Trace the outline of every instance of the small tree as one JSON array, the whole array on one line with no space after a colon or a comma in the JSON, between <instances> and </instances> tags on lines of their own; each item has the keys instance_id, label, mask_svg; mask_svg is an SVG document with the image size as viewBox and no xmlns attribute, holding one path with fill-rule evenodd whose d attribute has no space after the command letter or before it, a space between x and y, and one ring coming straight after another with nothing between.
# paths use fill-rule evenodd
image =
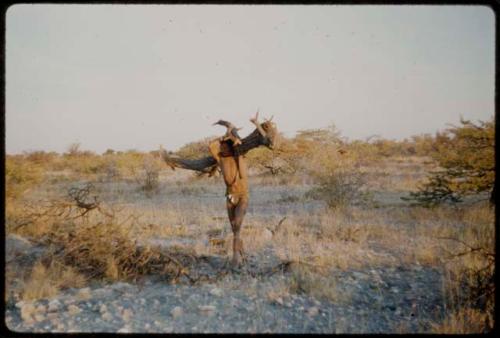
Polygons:
<instances>
[{"instance_id":1,"label":"small tree","mask_svg":"<svg viewBox=\"0 0 500 338\"><path fill-rule=\"evenodd\" d=\"M105 155L111 155L115 154L115 151L113 149L109 148L102 154Z\"/></svg>"},{"instance_id":2,"label":"small tree","mask_svg":"<svg viewBox=\"0 0 500 338\"><path fill-rule=\"evenodd\" d=\"M495 162L494 157L495 140L493 119L486 122L480 121L476 124L470 121L461 119L461 126L454 126L441 133L437 133L433 147L433 156L437 161L442 169L431 173L428 182L422 185L417 192L412 192L407 200L414 200L427 206L432 206L444 202L460 202L464 196L486 192L490 192L490 201L494 203Z\"/></svg>"},{"instance_id":3,"label":"small tree","mask_svg":"<svg viewBox=\"0 0 500 338\"><path fill-rule=\"evenodd\" d=\"M142 166L139 171L132 167L136 182L140 185L140 189L145 192L147 197L151 197L151 196L159 191L160 185L160 179L161 163L159 159L151 156L146 156L143 161Z\"/></svg>"},{"instance_id":4,"label":"small tree","mask_svg":"<svg viewBox=\"0 0 500 338\"><path fill-rule=\"evenodd\" d=\"M340 209L352 205L361 205L370 201L370 195L363 190L365 183L365 176L361 173L353 168L346 169L338 169L326 172L322 175L315 176L315 186L305 193L306 198L310 198L314 199L323 200L330 209Z\"/></svg>"},{"instance_id":5,"label":"small tree","mask_svg":"<svg viewBox=\"0 0 500 338\"><path fill-rule=\"evenodd\" d=\"M313 179L313 187L306 193L305 197L324 201L329 208L334 209L341 209L348 206L359 205L369 202L370 198L369 194L365 191L366 175L359 170L356 162L356 158L349 153L339 151L347 147L347 143L333 125L328 130L308 131L300 133L296 138L298 142L303 141L307 146L307 151L302 157L304 158L303 167L304 172Z\"/></svg>"},{"instance_id":6,"label":"small tree","mask_svg":"<svg viewBox=\"0 0 500 338\"><path fill-rule=\"evenodd\" d=\"M68 147L66 154L70 156L76 156L80 155L81 150L80 147L80 143L76 142L71 144Z\"/></svg>"}]
</instances>

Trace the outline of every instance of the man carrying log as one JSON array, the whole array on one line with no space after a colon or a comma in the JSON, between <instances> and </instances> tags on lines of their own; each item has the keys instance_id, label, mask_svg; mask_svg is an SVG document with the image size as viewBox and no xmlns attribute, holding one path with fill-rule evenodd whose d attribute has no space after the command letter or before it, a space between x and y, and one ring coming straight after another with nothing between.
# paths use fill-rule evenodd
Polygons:
<instances>
[{"instance_id":1,"label":"man carrying log","mask_svg":"<svg viewBox=\"0 0 500 338\"><path fill-rule=\"evenodd\" d=\"M270 119L262 123L258 123L258 111L255 116L249 120L257 127L252 133L243 139L228 137L219 138L213 141L209 145L209 151L211 155L200 159L192 160L174 158L168 155L166 151L162 151L161 155L165 162L173 168L177 167L192 170L212 175L219 167L223 176L226 187L226 205L233 235L233 255L232 262L233 266L237 266L241 265L244 253L243 248L243 242L240 236L241 226L248 207L249 198L248 195L248 180L246 163L244 155L251 149L261 146L265 146L272 150L277 146L278 134L276 126ZM230 122L217 124L234 127ZM228 130L228 133L232 133L232 130Z\"/></svg>"}]
</instances>

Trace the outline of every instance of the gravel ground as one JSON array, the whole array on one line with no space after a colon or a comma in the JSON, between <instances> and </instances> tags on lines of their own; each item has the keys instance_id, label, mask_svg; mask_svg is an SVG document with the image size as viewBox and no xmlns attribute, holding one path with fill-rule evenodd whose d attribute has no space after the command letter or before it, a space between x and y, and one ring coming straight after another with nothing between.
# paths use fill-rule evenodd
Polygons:
<instances>
[{"instance_id":1,"label":"gravel ground","mask_svg":"<svg viewBox=\"0 0 500 338\"><path fill-rule=\"evenodd\" d=\"M281 262L274 253L264 250L257 256L251 257L242 271L229 270L226 256L209 256L198 260L195 266L190 267L191 272L214 277L194 285L182 279L175 284L170 284L158 277L148 277L133 284L123 283L105 284L96 282L86 288L62 290L56 297L25 303L12 296L7 299L5 318L8 329L19 332L126 332L149 333L376 333L415 333L428 332L431 323L443 317L442 273L438 270L422 266L399 266L368 268L364 270L336 270L328 272L328 280L332 282L323 288L334 288L334 298L314 297L309 292L282 293L284 285L289 286L295 277L292 271L283 271L272 274L264 273ZM300 214L321 208L319 203L294 201L294 197L303 195L305 188L290 190L264 186L254 193L248 217L288 214L294 208ZM167 193L153 198L150 203L164 206L175 202L180 211L203 206L208 210L221 210L216 212L225 218L220 186L206 186L191 193L177 194L179 187L172 185L176 198L174 202L169 202ZM9 236L6 242L7 264L30 265L41 255L43 248L33 247L24 239ZM129 202L135 202L132 193Z\"/></svg>"},{"instance_id":2,"label":"gravel ground","mask_svg":"<svg viewBox=\"0 0 500 338\"><path fill-rule=\"evenodd\" d=\"M439 271L419 266L410 268L394 267L381 268L359 271L332 271L329 279L334 280L338 300L318 299L306 293L278 293L281 285L289 284L293 273L286 270L264 276L263 272L276 264L276 258L263 261L261 257L250 257L246 268L236 272L226 267L226 257L210 256L200 262L195 271L214 276L218 273L220 278L194 285L182 279L176 284L169 284L156 277L148 277L133 284L124 283L104 284L95 283L88 288L63 290L57 297L30 302L8 300L6 311L6 324L12 331L23 332L128 332L161 333L364 333L419 332L428 330L430 320L435 320L442 315L441 275ZM268 295L274 293L274 298Z\"/></svg>"}]
</instances>

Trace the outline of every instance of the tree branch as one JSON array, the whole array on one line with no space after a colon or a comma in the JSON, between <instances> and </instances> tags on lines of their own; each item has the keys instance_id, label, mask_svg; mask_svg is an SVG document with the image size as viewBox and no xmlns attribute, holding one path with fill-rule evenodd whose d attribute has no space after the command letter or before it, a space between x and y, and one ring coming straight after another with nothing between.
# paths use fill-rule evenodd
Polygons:
<instances>
[{"instance_id":1,"label":"tree branch","mask_svg":"<svg viewBox=\"0 0 500 338\"><path fill-rule=\"evenodd\" d=\"M179 168L197 171L203 174L214 174L217 163L215 159L211 155L196 159L185 159L170 155L164 149L160 149L160 156L172 169ZM272 146L273 138L277 136L277 130L269 123L265 122L259 125L262 127L260 129L266 130L265 135L264 135L257 129L243 139L241 144L231 147L234 152L225 155L229 156L241 156L245 154L249 151L260 146Z\"/></svg>"}]
</instances>

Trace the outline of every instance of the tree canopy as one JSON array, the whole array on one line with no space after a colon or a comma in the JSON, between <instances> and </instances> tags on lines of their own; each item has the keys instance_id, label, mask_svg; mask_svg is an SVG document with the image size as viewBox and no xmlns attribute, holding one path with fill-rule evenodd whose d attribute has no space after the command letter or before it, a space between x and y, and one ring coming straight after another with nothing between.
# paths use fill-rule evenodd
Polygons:
<instances>
[{"instance_id":1,"label":"tree canopy","mask_svg":"<svg viewBox=\"0 0 500 338\"><path fill-rule=\"evenodd\" d=\"M494 203L495 163L494 153L495 145L495 137L494 122L493 118L489 121L479 121L475 123L461 118L461 126L453 126L442 132L437 133L433 146L433 156L441 168L431 174L427 183L423 184L417 192L412 193L410 198L429 206L444 202L461 202L465 196L486 192L490 192L490 201Z\"/></svg>"}]
</instances>

